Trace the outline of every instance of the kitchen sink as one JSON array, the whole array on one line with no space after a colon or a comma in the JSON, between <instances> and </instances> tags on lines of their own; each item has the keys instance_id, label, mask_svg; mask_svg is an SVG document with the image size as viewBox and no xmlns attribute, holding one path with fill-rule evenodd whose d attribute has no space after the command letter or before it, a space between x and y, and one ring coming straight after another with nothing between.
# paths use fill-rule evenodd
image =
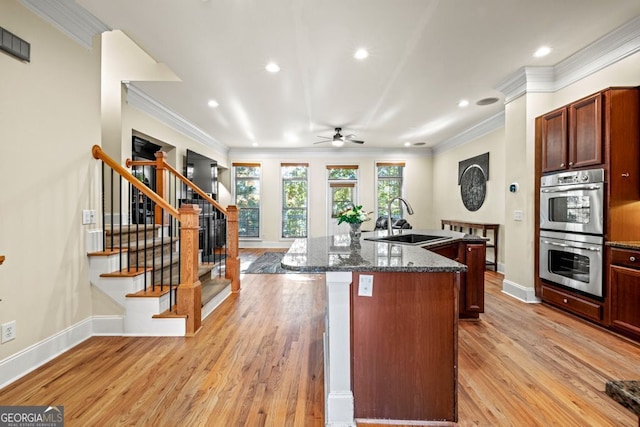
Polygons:
<instances>
[{"instance_id":1,"label":"kitchen sink","mask_svg":"<svg viewBox=\"0 0 640 427\"><path fill-rule=\"evenodd\" d=\"M437 241L444 241L452 239L452 237L434 235L416 234L401 234L397 235L380 237L365 238L364 240L376 241L381 242L390 243L394 243L410 245L416 245L436 242Z\"/></svg>"}]
</instances>

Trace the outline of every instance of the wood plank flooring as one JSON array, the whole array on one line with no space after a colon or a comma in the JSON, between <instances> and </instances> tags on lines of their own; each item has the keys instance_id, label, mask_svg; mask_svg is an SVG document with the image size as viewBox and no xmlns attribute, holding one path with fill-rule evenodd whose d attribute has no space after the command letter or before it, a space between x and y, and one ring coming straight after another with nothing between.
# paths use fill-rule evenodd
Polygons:
<instances>
[{"instance_id":1,"label":"wood plank flooring","mask_svg":"<svg viewBox=\"0 0 640 427\"><path fill-rule=\"evenodd\" d=\"M324 426L323 370L322 351L324 292L322 275L246 275L242 276L242 292L224 302L218 310L203 322L203 329L193 338L156 338L94 337L0 391L0 405L64 405L66 426ZM543 305L522 303L501 293L502 275L487 271L486 311L477 322L461 322L459 336L459 426L638 426L637 417L605 395L604 389L607 379L640 379L640 346ZM241 251L241 262L245 265L260 254L261 250Z\"/></svg>"}]
</instances>

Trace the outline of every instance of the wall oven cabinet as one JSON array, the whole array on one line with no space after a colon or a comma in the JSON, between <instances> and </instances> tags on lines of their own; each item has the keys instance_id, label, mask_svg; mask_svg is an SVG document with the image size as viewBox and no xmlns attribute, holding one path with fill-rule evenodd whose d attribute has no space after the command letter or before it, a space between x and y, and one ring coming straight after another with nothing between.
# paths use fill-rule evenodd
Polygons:
<instances>
[{"instance_id":1,"label":"wall oven cabinet","mask_svg":"<svg viewBox=\"0 0 640 427\"><path fill-rule=\"evenodd\" d=\"M568 247L549 245L546 241L558 244L569 244L544 238L546 231L598 237L606 243L613 241L640 241L640 109L640 92L638 87L612 87L590 95L536 118L535 125L536 132L535 205L539 214L535 226L535 293L542 301L605 326L611 324L613 283L624 281L622 288L628 287L628 275L623 276L621 270L610 271L603 255L604 245L600 251L600 285L598 290L590 284L586 287L580 283L586 272L580 273L580 265L588 260L590 277L594 271L591 267L596 265L596 252L575 254L561 260L559 249L571 251ZM589 175L589 171L598 171L603 177L597 185ZM559 268L570 260L575 260L570 273L565 273ZM561 177L563 182L547 185L554 176ZM618 313L626 313L618 299ZM640 313L640 303L633 310ZM618 318L618 331L623 329ZM559 240L576 240L572 238Z\"/></svg>"}]
</instances>

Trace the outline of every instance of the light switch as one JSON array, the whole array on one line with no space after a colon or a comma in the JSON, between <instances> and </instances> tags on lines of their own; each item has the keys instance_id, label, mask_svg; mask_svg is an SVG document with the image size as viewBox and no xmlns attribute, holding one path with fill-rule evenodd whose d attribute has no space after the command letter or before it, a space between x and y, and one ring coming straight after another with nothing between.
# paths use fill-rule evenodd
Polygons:
<instances>
[{"instance_id":1,"label":"light switch","mask_svg":"<svg viewBox=\"0 0 640 427\"><path fill-rule=\"evenodd\" d=\"M82 213L82 224L85 225L91 224L95 224L95 210L83 210Z\"/></svg>"},{"instance_id":2,"label":"light switch","mask_svg":"<svg viewBox=\"0 0 640 427\"><path fill-rule=\"evenodd\" d=\"M514 210L514 220L517 221L522 221L523 219L523 211L521 210Z\"/></svg>"},{"instance_id":3,"label":"light switch","mask_svg":"<svg viewBox=\"0 0 640 427\"><path fill-rule=\"evenodd\" d=\"M359 277L358 296L365 296L372 297L373 289L373 275L360 275Z\"/></svg>"}]
</instances>

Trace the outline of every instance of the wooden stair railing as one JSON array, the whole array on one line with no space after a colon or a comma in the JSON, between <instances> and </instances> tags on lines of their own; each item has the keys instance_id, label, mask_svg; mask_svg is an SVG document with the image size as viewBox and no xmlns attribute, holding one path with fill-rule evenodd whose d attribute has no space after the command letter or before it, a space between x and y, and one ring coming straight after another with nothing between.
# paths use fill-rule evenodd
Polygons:
<instances>
[{"instance_id":1,"label":"wooden stair railing","mask_svg":"<svg viewBox=\"0 0 640 427\"><path fill-rule=\"evenodd\" d=\"M225 261L225 278L231 280L231 293L238 293L240 290L240 271L239 248L238 219L238 211L237 207L233 205L229 205L226 209L201 189L184 176L166 161L166 152L159 151L155 153L156 161L134 161L130 159L126 159L126 166L130 168L134 166L150 166L156 168L156 192L166 200L169 196L167 192L170 187L167 182L167 178L162 171L166 171L175 177L183 184L199 195L202 199L226 217L226 229L227 255ZM160 214L156 213L155 218L161 218Z\"/></svg>"},{"instance_id":2,"label":"wooden stair railing","mask_svg":"<svg viewBox=\"0 0 640 427\"><path fill-rule=\"evenodd\" d=\"M104 152L99 145L93 145L92 154L94 158L100 160L151 200L164 211L167 212L181 224L180 231L181 248L180 255L180 283L177 289L177 314L186 316L186 336L193 336L201 328L201 286L197 276L198 254L198 216L200 209L194 205L186 205L177 209L172 206Z\"/></svg>"}]
</instances>

